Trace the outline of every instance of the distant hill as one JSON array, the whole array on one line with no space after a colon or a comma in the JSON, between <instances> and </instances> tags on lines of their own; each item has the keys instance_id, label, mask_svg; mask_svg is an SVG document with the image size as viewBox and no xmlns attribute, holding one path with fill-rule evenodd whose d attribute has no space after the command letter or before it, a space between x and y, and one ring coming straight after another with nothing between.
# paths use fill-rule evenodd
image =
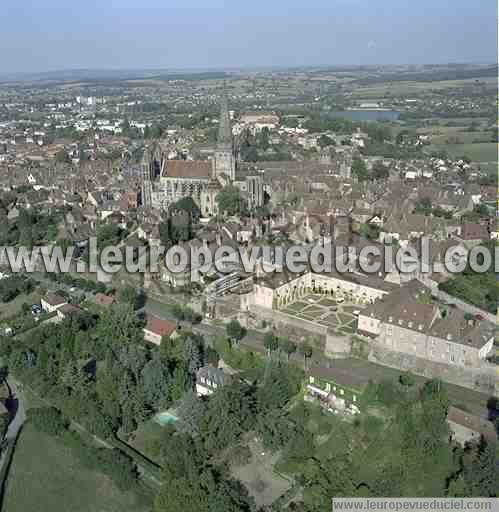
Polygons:
<instances>
[{"instance_id":1,"label":"distant hill","mask_svg":"<svg viewBox=\"0 0 499 512\"><path fill-rule=\"evenodd\" d=\"M33 73L14 73L0 74L0 82L6 83L19 82L43 82L47 83L62 82L104 82L149 79L170 80L189 80L220 79L228 76L226 72L221 71L199 70L185 71L187 70L161 70L163 69L133 70L76 69L74 70L64 70Z\"/></svg>"}]
</instances>

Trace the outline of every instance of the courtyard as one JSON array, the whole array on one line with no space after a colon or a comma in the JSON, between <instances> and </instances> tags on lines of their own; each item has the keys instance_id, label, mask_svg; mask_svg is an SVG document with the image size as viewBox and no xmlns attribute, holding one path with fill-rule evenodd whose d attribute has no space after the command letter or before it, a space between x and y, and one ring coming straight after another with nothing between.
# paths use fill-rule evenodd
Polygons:
<instances>
[{"instance_id":1,"label":"courtyard","mask_svg":"<svg viewBox=\"0 0 499 512\"><path fill-rule=\"evenodd\" d=\"M333 298L319 294L312 293L295 302L289 304L280 311L304 320L311 321L330 328L348 333L352 333L356 331L357 325L357 316L353 313L361 310L366 306L353 301L348 298L342 298L337 301Z\"/></svg>"}]
</instances>

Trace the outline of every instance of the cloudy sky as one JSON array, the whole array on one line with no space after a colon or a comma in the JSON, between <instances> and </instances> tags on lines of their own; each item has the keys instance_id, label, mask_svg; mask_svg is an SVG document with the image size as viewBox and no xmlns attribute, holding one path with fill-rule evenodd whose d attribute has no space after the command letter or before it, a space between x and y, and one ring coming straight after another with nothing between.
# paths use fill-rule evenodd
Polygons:
<instances>
[{"instance_id":1,"label":"cloudy sky","mask_svg":"<svg viewBox=\"0 0 499 512\"><path fill-rule=\"evenodd\" d=\"M92 0L77 2L69 0L0 0L0 47L2 55L0 73L41 71L86 68L216 68L268 66L406 64L461 62L488 62L497 60L497 23L496 0L313 0L299 2L295 0Z\"/></svg>"}]
</instances>

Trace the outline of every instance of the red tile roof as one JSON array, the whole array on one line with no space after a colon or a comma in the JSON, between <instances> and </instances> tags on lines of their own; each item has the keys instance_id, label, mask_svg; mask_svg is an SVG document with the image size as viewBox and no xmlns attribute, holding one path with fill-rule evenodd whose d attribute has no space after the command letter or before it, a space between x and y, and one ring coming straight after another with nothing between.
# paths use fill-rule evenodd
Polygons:
<instances>
[{"instance_id":1,"label":"red tile roof","mask_svg":"<svg viewBox=\"0 0 499 512\"><path fill-rule=\"evenodd\" d=\"M47 303L52 306L56 306L62 304L64 304L68 301L62 297L58 295L49 294L42 298Z\"/></svg>"},{"instance_id":2,"label":"red tile roof","mask_svg":"<svg viewBox=\"0 0 499 512\"><path fill-rule=\"evenodd\" d=\"M110 305L114 303L114 297L106 295L101 293L97 293L95 296L95 302L100 305Z\"/></svg>"},{"instance_id":3,"label":"red tile roof","mask_svg":"<svg viewBox=\"0 0 499 512\"><path fill-rule=\"evenodd\" d=\"M158 335L163 336L169 336L176 330L177 326L175 322L164 320L152 315L146 315L146 324L144 329Z\"/></svg>"}]
</instances>

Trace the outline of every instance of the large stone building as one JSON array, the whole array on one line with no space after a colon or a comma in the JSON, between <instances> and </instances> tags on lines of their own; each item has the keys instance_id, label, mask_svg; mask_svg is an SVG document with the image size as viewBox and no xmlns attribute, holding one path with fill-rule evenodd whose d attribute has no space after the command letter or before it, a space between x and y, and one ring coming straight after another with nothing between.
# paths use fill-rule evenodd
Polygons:
<instances>
[{"instance_id":1,"label":"large stone building","mask_svg":"<svg viewBox=\"0 0 499 512\"><path fill-rule=\"evenodd\" d=\"M146 151L142 164L142 203L144 207L151 207L157 209L167 209L170 205L183 198L190 196L199 206L204 217L210 217L218 214L216 198L221 189L227 185L233 184L239 188L249 207L254 208L262 206L264 201L263 180L259 175L252 175L236 176L236 159L230 123L227 101L225 95L221 104L218 139L213 158L209 160L170 160L161 150L158 144Z\"/></svg>"},{"instance_id":2,"label":"large stone building","mask_svg":"<svg viewBox=\"0 0 499 512\"><path fill-rule=\"evenodd\" d=\"M442 309L438 304L429 302L422 292L423 288L417 281L411 283L370 306L361 312L358 319L358 330L373 338L379 344L389 350L452 366L479 368L492 350L495 333L495 325L487 320L467 315L457 308Z\"/></svg>"},{"instance_id":3,"label":"large stone building","mask_svg":"<svg viewBox=\"0 0 499 512\"><path fill-rule=\"evenodd\" d=\"M357 273L353 274L341 274L335 271L320 273L316 273L308 269L300 274L294 274L283 269L282 272L265 274L257 271L258 276L251 294L243 298L242 309L247 310L253 305L268 309L280 310L293 303L302 299L311 293L316 293L337 298L345 298L359 304L371 304L380 299L398 286L375 276Z\"/></svg>"}]
</instances>

